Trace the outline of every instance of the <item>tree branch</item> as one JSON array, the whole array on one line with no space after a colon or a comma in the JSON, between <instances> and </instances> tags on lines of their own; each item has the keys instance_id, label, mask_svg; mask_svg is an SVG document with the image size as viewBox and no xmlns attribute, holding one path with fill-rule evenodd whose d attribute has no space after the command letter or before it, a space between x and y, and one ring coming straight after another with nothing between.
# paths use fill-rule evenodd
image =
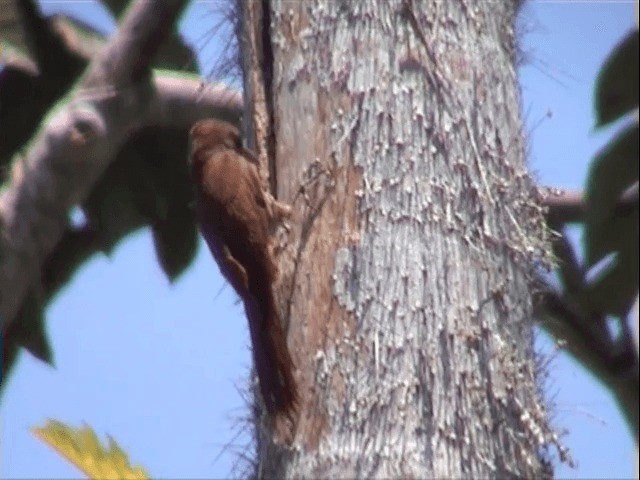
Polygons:
<instances>
[{"instance_id":1,"label":"tree branch","mask_svg":"<svg viewBox=\"0 0 640 480\"><path fill-rule=\"evenodd\" d=\"M560 225L570 223L577 223L585 221L587 205L582 192L570 190L564 190L556 188L543 187L541 190L543 195L543 204L549 209L548 218L556 225ZM616 206L613 214L616 216L625 214L631 208L638 204L638 184L637 182L622 194Z\"/></svg>"},{"instance_id":2,"label":"tree branch","mask_svg":"<svg viewBox=\"0 0 640 480\"><path fill-rule=\"evenodd\" d=\"M638 416L637 412L639 380L638 375L638 357L633 338L627 328L615 339L608 328L606 315L596 312L584 310L583 300L587 294L586 274L564 232L564 223L575 221L583 221L587 210L581 193L573 192L563 192L559 190L552 190L546 197L545 202L549 208L548 219L550 227L558 231L552 242L553 252L558 261L558 271L565 289L564 295L556 291L549 285L536 301L536 315L544 329L561 343L572 356L608 387L617 399L625 416L637 439L638 431ZM638 200L637 183L622 195L613 215L621 214ZM622 326L626 326L627 319L621 319Z\"/></svg>"},{"instance_id":3,"label":"tree branch","mask_svg":"<svg viewBox=\"0 0 640 480\"><path fill-rule=\"evenodd\" d=\"M582 314L578 306L568 298L549 288L535 300L535 315L540 321L540 326L557 339L560 345L599 380L610 389L619 403L634 437L638 440L638 433L639 371L638 360L633 339L623 335L617 342L610 338L598 336L599 329L591 330L591 319Z\"/></svg>"},{"instance_id":4,"label":"tree branch","mask_svg":"<svg viewBox=\"0 0 640 480\"><path fill-rule=\"evenodd\" d=\"M39 288L40 272L44 261L61 237L68 222L68 211L84 198L131 133L145 125L177 125L187 127L196 120L205 116L215 116L237 121L241 100L237 93L217 87L201 91L194 89L195 81L165 77L152 82L148 81L153 56L165 36L171 32L172 26L186 2L163 0L151 2L141 0L130 8L117 33L98 56L92 61L80 82L61 103L52 110L39 131L24 151L13 158L12 179L0 194L0 319L3 329L14 319L29 288Z\"/></svg>"}]
</instances>

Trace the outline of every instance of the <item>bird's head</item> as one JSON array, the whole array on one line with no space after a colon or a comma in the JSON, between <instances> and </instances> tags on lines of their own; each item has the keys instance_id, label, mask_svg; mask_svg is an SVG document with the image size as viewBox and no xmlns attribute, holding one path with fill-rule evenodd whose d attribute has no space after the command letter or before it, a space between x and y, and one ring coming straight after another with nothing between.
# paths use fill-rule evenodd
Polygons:
<instances>
[{"instance_id":1,"label":"bird's head","mask_svg":"<svg viewBox=\"0 0 640 480\"><path fill-rule=\"evenodd\" d=\"M242 150L242 144L239 129L231 124L223 121L212 119L199 120L194 124L190 131L189 138L190 149L189 156L189 161L192 167L194 162L199 158L208 158L206 154L219 149L229 149L238 151Z\"/></svg>"}]
</instances>

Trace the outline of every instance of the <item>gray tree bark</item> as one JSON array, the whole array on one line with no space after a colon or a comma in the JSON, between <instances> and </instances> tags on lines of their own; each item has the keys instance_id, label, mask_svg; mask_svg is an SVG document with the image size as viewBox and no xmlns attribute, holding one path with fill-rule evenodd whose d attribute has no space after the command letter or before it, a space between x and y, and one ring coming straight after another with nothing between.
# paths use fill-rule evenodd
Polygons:
<instances>
[{"instance_id":1,"label":"gray tree bark","mask_svg":"<svg viewBox=\"0 0 640 480\"><path fill-rule=\"evenodd\" d=\"M359 1L313 0L297 2L266 0L244 5L245 98L263 102L248 107L254 146L264 162L268 156L271 184L280 199L294 204L292 228L280 255L281 281L278 290L302 399L300 415L292 430L292 448L280 446L263 430L258 439L258 476L285 478L538 478L552 475L547 446L558 443L539 394L532 341L533 266L546 262L548 249L536 191L526 170L515 59L514 23L518 2L435 1L419 0Z\"/></svg>"}]
</instances>

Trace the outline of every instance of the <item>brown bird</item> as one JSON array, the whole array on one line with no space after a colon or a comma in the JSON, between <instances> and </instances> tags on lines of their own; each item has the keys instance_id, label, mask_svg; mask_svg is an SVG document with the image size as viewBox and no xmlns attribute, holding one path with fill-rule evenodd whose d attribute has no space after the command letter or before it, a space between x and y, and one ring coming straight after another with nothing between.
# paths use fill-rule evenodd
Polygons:
<instances>
[{"instance_id":1,"label":"brown bird","mask_svg":"<svg viewBox=\"0 0 640 480\"><path fill-rule=\"evenodd\" d=\"M254 361L265 406L272 416L284 415L290 419L297 404L297 392L293 374L293 366L273 291L278 272L271 246L272 226L290 212L290 207L277 202L263 187L255 155L243 147L238 129L231 124L211 119L198 121L190 131L190 164L193 181L196 187L196 214L200 229L223 275L243 301L251 335Z\"/></svg>"}]
</instances>

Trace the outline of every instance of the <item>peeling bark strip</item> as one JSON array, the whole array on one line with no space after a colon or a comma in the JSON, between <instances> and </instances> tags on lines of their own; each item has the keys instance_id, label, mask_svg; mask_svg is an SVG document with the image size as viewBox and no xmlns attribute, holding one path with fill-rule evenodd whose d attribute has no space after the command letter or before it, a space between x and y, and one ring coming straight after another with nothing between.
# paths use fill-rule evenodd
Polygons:
<instances>
[{"instance_id":1,"label":"peeling bark strip","mask_svg":"<svg viewBox=\"0 0 640 480\"><path fill-rule=\"evenodd\" d=\"M273 118L271 124L277 138L275 161L279 198L295 204L288 246L281 258L281 297L288 299L287 318L302 405L292 451L284 451L268 442L260 442L259 476L281 478L538 478L550 475L550 464L540 455L555 438L536 387L531 329L532 265L547 258L542 215L524 164L517 77L513 61L515 2L367 1L312 0L303 2L270 1L272 64L263 67L273 71Z\"/></svg>"},{"instance_id":2,"label":"peeling bark strip","mask_svg":"<svg viewBox=\"0 0 640 480\"><path fill-rule=\"evenodd\" d=\"M262 28L261 32L262 64L262 71L264 82L266 113L268 117L269 130L268 134L267 143L268 158L273 160L268 163L269 179L269 184L272 193L277 191L277 178L275 166L276 147L275 122L273 100L273 54L271 42L271 35L270 24L271 20L270 11L269 0L261 0L262 6Z\"/></svg>"},{"instance_id":3,"label":"peeling bark strip","mask_svg":"<svg viewBox=\"0 0 640 480\"><path fill-rule=\"evenodd\" d=\"M270 13L268 0L243 2L241 7L243 30L241 41L245 92L245 116L244 127L247 134L247 146L256 152L264 189L275 196L277 191L275 163L276 149L276 138L274 132L275 120L273 114L272 77L273 59L270 36ZM258 402L255 431L257 450L262 451L264 446L279 444L291 444L298 412L296 399L294 410L287 416L273 414L264 416L259 413L264 404ZM266 373L273 366L259 365L261 359L259 353L268 346L255 343L265 339L252 334L252 348L254 355L254 366L261 382L265 381ZM277 286L281 280L276 277L275 285L268 285L276 299L278 321L282 321L283 303ZM250 327L255 322L249 309L245 309ZM269 419L269 426L263 429L263 420ZM286 325L283 321L282 326L286 336ZM288 357L290 352L280 352ZM262 362L268 357L262 356ZM268 398L263 398L264 402L268 402ZM284 348L288 348L285 340Z\"/></svg>"},{"instance_id":4,"label":"peeling bark strip","mask_svg":"<svg viewBox=\"0 0 640 480\"><path fill-rule=\"evenodd\" d=\"M42 264L59 240L67 223L69 210L83 199L131 132L154 121L170 124L183 121L185 128L203 116L217 115L237 122L238 95L217 93L218 104L213 106L204 102L197 108L192 108L199 92L187 94L169 79L155 84L147 81L136 83L131 82L132 71L139 73L151 65L157 45L149 41L160 42L159 31L166 35L171 31L169 27L177 18L186 1L150 1L137 1L131 6L117 33L97 58L92 61L84 77L63 104L56 106L26 150L15 158L10 183L0 192L0 320L3 328L13 320L24 299L27 290L39 282Z\"/></svg>"},{"instance_id":5,"label":"peeling bark strip","mask_svg":"<svg viewBox=\"0 0 640 480\"><path fill-rule=\"evenodd\" d=\"M266 173L270 171L268 140L271 136L271 127L269 111L267 103L263 69L264 64L262 43L263 39L262 30L264 23L262 19L262 12L263 2L251 1L242 2L243 36L241 40L244 78L245 106L245 117L244 126L248 148L255 152L259 162L265 182L269 181Z\"/></svg>"}]
</instances>

